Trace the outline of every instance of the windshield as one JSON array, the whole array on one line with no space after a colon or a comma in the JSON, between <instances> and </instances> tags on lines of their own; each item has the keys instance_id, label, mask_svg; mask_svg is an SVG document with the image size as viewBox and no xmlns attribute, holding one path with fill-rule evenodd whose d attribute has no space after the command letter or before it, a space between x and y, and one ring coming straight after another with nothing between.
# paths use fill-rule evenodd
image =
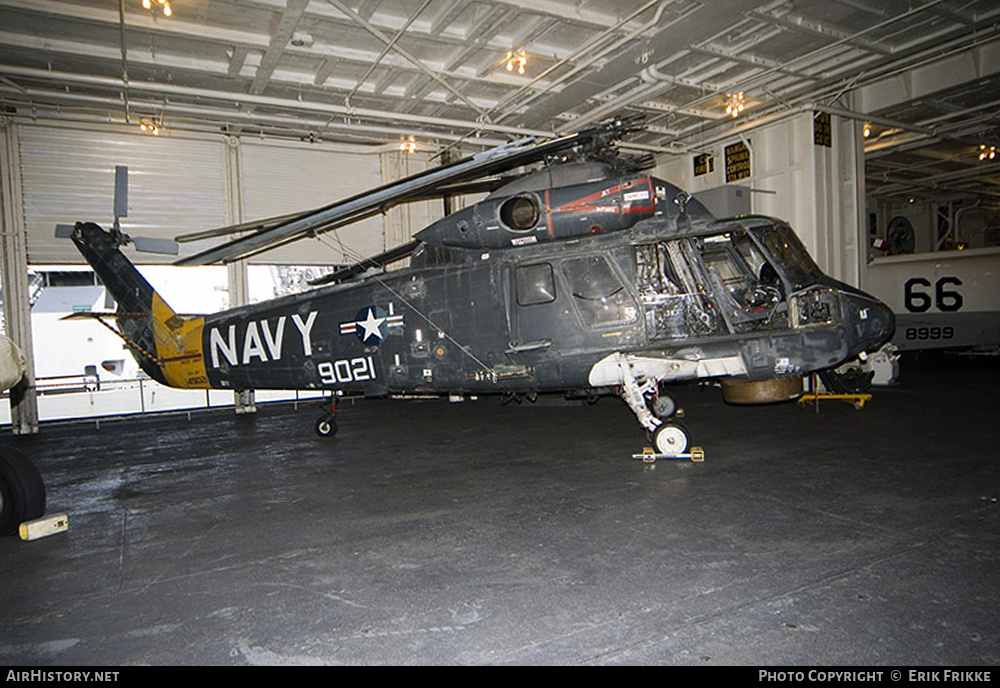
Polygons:
<instances>
[{"instance_id":1,"label":"windshield","mask_svg":"<svg viewBox=\"0 0 1000 688\"><path fill-rule=\"evenodd\" d=\"M793 290L797 290L816 281L821 272L798 238L789 226L780 222L748 227L751 231L757 237L771 257L774 265L793 286Z\"/></svg>"}]
</instances>

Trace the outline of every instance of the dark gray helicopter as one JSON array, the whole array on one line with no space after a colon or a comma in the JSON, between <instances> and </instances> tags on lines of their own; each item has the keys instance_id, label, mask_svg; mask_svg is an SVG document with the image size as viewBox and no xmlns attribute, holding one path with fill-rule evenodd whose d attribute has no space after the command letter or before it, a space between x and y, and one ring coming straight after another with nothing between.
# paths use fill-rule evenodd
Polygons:
<instances>
[{"instance_id":1,"label":"dark gray helicopter","mask_svg":"<svg viewBox=\"0 0 1000 688\"><path fill-rule=\"evenodd\" d=\"M620 394L652 438L658 453L682 454L690 442L661 386L675 381L737 379L752 383L799 376L832 367L876 349L893 335L893 312L875 298L822 274L787 223L759 215L720 221L675 186L641 172L651 161L618 156L610 142L638 124L622 117L596 128L549 142L518 141L314 211L224 230L254 229L250 235L177 263L192 264L231 260L357 220L392 204L460 190L458 184L542 161L541 168L506 181L482 201L430 225L406 245L323 278L324 285L300 294L204 316L177 315L119 251L128 236L80 222L68 233L118 302L118 329L145 372L163 384L185 388L329 390L334 404L315 426L320 435L335 433L336 396L417 393L499 395L514 400L554 391L587 397ZM379 273L378 268L409 255L409 268Z\"/></svg>"}]
</instances>

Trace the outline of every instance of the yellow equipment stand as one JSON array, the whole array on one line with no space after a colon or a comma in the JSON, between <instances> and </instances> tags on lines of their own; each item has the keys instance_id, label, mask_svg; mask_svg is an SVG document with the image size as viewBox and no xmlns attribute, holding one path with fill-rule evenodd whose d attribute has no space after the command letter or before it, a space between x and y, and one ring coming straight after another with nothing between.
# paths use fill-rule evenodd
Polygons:
<instances>
[{"instance_id":1,"label":"yellow equipment stand","mask_svg":"<svg viewBox=\"0 0 1000 688\"><path fill-rule=\"evenodd\" d=\"M865 403L872 399L872 394L836 394L818 390L817 374L813 373L810 378L811 382L811 391L805 393L799 397L798 402L800 406L811 402L815 403L816 412L819 413L819 400L838 400L853 404L854 407L857 411L863 409Z\"/></svg>"}]
</instances>

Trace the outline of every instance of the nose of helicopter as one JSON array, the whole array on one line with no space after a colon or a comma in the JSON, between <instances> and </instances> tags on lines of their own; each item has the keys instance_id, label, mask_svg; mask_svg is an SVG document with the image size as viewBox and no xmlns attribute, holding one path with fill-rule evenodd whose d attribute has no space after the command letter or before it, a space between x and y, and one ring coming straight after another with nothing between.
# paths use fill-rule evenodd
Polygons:
<instances>
[{"instance_id":1,"label":"nose of helicopter","mask_svg":"<svg viewBox=\"0 0 1000 688\"><path fill-rule=\"evenodd\" d=\"M850 347L852 355L856 355L862 352L873 352L892 338L895 328L895 318L891 309L884 303L866 294L852 294L846 297L846 301L850 324Z\"/></svg>"}]
</instances>

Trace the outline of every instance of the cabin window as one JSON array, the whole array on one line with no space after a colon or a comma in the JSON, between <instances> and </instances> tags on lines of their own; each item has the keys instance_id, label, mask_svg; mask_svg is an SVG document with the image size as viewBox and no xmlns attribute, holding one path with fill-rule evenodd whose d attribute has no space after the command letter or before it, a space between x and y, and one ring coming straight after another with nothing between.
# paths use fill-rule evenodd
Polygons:
<instances>
[{"instance_id":1,"label":"cabin window","mask_svg":"<svg viewBox=\"0 0 1000 688\"><path fill-rule=\"evenodd\" d=\"M604 256L590 256L565 260L562 264L562 270L584 323L590 326L621 324L634 320L637 314L635 303L629 295L624 284Z\"/></svg>"},{"instance_id":2,"label":"cabin window","mask_svg":"<svg viewBox=\"0 0 1000 688\"><path fill-rule=\"evenodd\" d=\"M552 265L546 263L537 264L518 267L515 272L517 299L518 305L527 306L551 302L555 300L556 295Z\"/></svg>"}]
</instances>

